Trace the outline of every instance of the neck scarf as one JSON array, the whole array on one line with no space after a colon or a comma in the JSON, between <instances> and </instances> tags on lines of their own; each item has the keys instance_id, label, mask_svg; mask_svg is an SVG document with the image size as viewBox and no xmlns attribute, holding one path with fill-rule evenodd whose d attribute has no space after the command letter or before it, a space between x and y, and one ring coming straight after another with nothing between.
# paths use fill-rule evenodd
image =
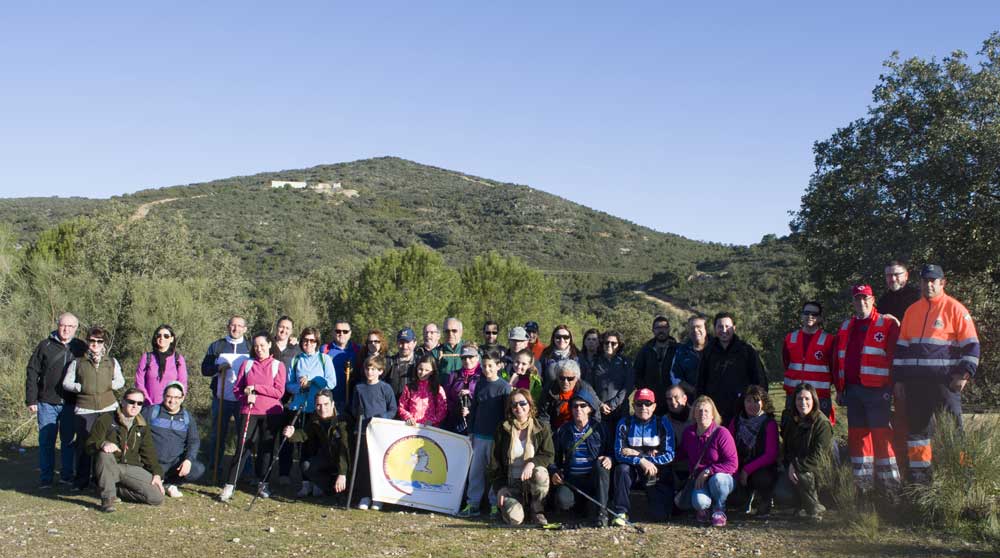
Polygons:
<instances>
[{"instance_id":1,"label":"neck scarf","mask_svg":"<svg viewBox=\"0 0 1000 558\"><path fill-rule=\"evenodd\" d=\"M515 418L511 422L511 444L508 450L508 462L513 464L514 458L514 448L518 441L522 430L526 432L524 451L522 459L526 462L533 458L535 450L532 439L534 421L530 417L523 422L518 422Z\"/></svg>"},{"instance_id":2,"label":"neck scarf","mask_svg":"<svg viewBox=\"0 0 1000 558\"><path fill-rule=\"evenodd\" d=\"M737 433L736 440L739 446L745 448L752 448L755 446L757 437L768 416L765 412L755 417L745 417L741 415L737 420Z\"/></svg>"}]
</instances>

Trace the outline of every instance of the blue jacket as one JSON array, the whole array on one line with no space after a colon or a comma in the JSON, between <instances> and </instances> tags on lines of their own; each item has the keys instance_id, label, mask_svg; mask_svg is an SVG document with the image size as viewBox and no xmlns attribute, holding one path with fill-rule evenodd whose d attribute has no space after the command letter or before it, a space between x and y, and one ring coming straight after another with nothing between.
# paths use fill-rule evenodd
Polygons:
<instances>
[{"instance_id":1,"label":"blue jacket","mask_svg":"<svg viewBox=\"0 0 1000 558\"><path fill-rule=\"evenodd\" d=\"M187 410L182 408L177 414L171 415L160 405L154 405L143 408L142 414L149 425L159 463L166 465L173 465L183 458L195 462L200 446L200 441L196 422Z\"/></svg>"},{"instance_id":2,"label":"blue jacket","mask_svg":"<svg viewBox=\"0 0 1000 558\"><path fill-rule=\"evenodd\" d=\"M323 346L322 353L329 355L333 361L336 372L336 383L333 389L334 402L337 409L346 409L347 399L347 388L348 380L346 376L346 368L349 363L353 367L356 356L360 351L360 346L352 341L349 341L346 347L342 349L338 347L332 342Z\"/></svg>"},{"instance_id":3,"label":"blue jacket","mask_svg":"<svg viewBox=\"0 0 1000 558\"><path fill-rule=\"evenodd\" d=\"M682 344L677 345L670 372L672 382L685 384L688 389L693 390L698 383L698 374L701 357L701 352L695 350L691 342L689 341Z\"/></svg>"},{"instance_id":4,"label":"blue jacket","mask_svg":"<svg viewBox=\"0 0 1000 558\"><path fill-rule=\"evenodd\" d=\"M287 407L294 412L304 405L303 413L313 413L315 406L315 397L317 392L323 389L329 389L334 390L338 384L335 366L333 360L328 354L316 353L312 355L302 352L291 359L292 365L288 373L285 392L293 395ZM306 377L309 381L307 390L302 392L299 381Z\"/></svg>"},{"instance_id":5,"label":"blue jacket","mask_svg":"<svg viewBox=\"0 0 1000 558\"><path fill-rule=\"evenodd\" d=\"M553 464L549 466L550 473L559 472L564 476L569 475L569 463L573 456L570 451L574 443L574 435L575 425L572 421L559 427L553 438L555 453ZM581 443L591 461L603 456L611 457L613 448L613 439L609 435L603 423L591 420L587 424L594 432Z\"/></svg>"},{"instance_id":6,"label":"blue jacket","mask_svg":"<svg viewBox=\"0 0 1000 558\"><path fill-rule=\"evenodd\" d=\"M645 422L640 422L635 416L627 416L619 421L616 430L614 453L616 462L635 465L644 457L657 465L666 465L674 459L675 444L673 429L667 417L653 417ZM625 448L632 448L640 451L643 456L623 456L621 450Z\"/></svg>"}]
</instances>

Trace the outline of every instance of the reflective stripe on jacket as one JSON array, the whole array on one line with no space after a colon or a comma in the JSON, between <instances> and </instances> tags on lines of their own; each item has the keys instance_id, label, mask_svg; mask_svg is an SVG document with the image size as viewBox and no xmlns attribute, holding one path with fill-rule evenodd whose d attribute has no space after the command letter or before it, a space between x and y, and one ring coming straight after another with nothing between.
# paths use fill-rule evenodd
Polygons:
<instances>
[{"instance_id":1,"label":"reflective stripe on jacket","mask_svg":"<svg viewBox=\"0 0 1000 558\"><path fill-rule=\"evenodd\" d=\"M860 384L865 387L883 387L891 384L890 369L892 362L894 348L888 345L892 320L886 319L875 310L872 310L871 323L866 334L862 348L860 374ZM838 333L837 374L834 380L839 393L844 389L845 377L846 348L849 342L851 329L857 320L855 316L844 321Z\"/></svg>"},{"instance_id":2,"label":"reflective stripe on jacket","mask_svg":"<svg viewBox=\"0 0 1000 558\"><path fill-rule=\"evenodd\" d=\"M944 379L953 374L975 374L979 362L980 346L976 330L970 314L962 304L950 296L944 294L932 300L921 298L908 309L904 317L892 364L894 376L901 380L935 378Z\"/></svg>"},{"instance_id":3,"label":"reflective stripe on jacket","mask_svg":"<svg viewBox=\"0 0 1000 558\"><path fill-rule=\"evenodd\" d=\"M835 337L821 330L812 335L809 346L805 346L804 340L805 336L800 330L796 330L786 335L785 346L789 359L784 378L784 388L787 395L794 395L795 388L801 383L807 383L812 385L820 398L830 398L830 389L832 378L829 363L829 356L834 351Z\"/></svg>"}]
</instances>

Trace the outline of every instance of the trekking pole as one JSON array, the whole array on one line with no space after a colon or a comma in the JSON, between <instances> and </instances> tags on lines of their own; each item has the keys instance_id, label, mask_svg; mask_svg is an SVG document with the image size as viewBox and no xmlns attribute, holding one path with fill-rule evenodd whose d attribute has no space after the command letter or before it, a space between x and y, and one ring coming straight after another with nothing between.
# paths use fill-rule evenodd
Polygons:
<instances>
[{"instance_id":1,"label":"trekking pole","mask_svg":"<svg viewBox=\"0 0 1000 558\"><path fill-rule=\"evenodd\" d=\"M251 416L250 411L252 410L253 404L248 404L248 411L246 415L244 415L245 419L244 427L242 431L241 439L236 464L236 472L233 484L235 487L242 469L242 461L247 438L249 424Z\"/></svg>"},{"instance_id":2,"label":"trekking pole","mask_svg":"<svg viewBox=\"0 0 1000 558\"><path fill-rule=\"evenodd\" d=\"M218 471L221 465L220 447L224 447L221 444L223 408L224 399L222 395L224 383L224 379L221 374L217 377L220 387L217 395L218 404L218 408L216 424L215 441L213 457L213 470L212 483L217 485L218 477Z\"/></svg>"},{"instance_id":3,"label":"trekking pole","mask_svg":"<svg viewBox=\"0 0 1000 558\"><path fill-rule=\"evenodd\" d=\"M576 493L582 496L599 507L608 514L612 515L613 517L622 521L628 526L633 528L640 533L645 533L645 529L642 527L630 521L622 514L610 510L606 505L601 503L571 483L564 477L562 483Z\"/></svg>"},{"instance_id":4,"label":"trekking pole","mask_svg":"<svg viewBox=\"0 0 1000 558\"><path fill-rule=\"evenodd\" d=\"M351 479L345 509L349 510L353 495L353 492L356 480L358 463L361 443L362 427L364 415L363 412L359 414L357 424L357 431L355 449L351 471Z\"/></svg>"},{"instance_id":5,"label":"trekking pole","mask_svg":"<svg viewBox=\"0 0 1000 558\"><path fill-rule=\"evenodd\" d=\"M248 512L251 511L253 506L261 494L264 486L266 484L275 464L278 461L280 453L287 442L289 438L282 436L282 439L277 451L273 452L271 461L265 473L259 483L253 499L251 501L247 509ZM289 424L294 425L305 405L303 403L296 412Z\"/></svg>"}]
</instances>

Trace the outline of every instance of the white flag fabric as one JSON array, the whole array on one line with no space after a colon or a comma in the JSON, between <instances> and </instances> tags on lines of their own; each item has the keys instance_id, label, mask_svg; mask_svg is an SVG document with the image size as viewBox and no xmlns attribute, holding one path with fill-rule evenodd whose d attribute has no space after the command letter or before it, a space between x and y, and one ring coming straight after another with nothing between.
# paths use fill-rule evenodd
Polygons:
<instances>
[{"instance_id":1,"label":"white flag fabric","mask_svg":"<svg viewBox=\"0 0 1000 558\"><path fill-rule=\"evenodd\" d=\"M429 426L407 426L405 422L374 417L367 427L366 436L371 476L372 499L380 502L413 507L455 515L460 509L472 454L472 447L468 437Z\"/></svg>"}]
</instances>

